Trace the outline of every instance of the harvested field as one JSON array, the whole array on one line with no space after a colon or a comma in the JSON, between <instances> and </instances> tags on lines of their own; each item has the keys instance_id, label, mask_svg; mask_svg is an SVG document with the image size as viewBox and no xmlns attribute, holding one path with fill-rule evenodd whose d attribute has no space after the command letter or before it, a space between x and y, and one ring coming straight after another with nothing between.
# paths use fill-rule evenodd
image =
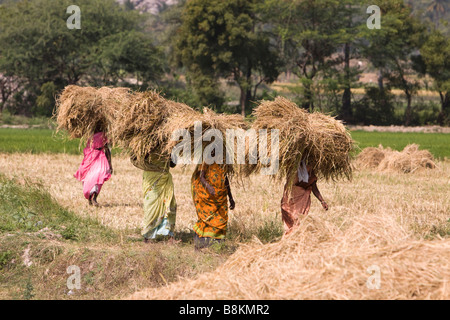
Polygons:
<instances>
[{"instance_id":1,"label":"harvested field","mask_svg":"<svg viewBox=\"0 0 450 320\"><path fill-rule=\"evenodd\" d=\"M220 267L214 272L201 275L194 280L182 281L160 289L150 289L133 294L129 299L243 299L248 300L283 299L450 299L450 290L448 283L450 276L450 239L430 242L412 240L409 234L391 216L381 216L359 217L353 220L350 226L344 231L320 218L307 217L293 234L278 243L265 245L255 243L243 246ZM379 280L370 281L373 270L380 274ZM211 287L211 283L221 283L217 289Z\"/></svg>"},{"instance_id":2,"label":"harvested field","mask_svg":"<svg viewBox=\"0 0 450 320\"><path fill-rule=\"evenodd\" d=\"M367 170L355 171L353 181L335 182L318 181L318 186L331 209L325 213L316 199L312 199L310 215L292 236L276 242L263 245L254 230L269 224L272 220L280 221L279 205L282 193L283 183L275 183L268 177L255 175L244 181L244 187L232 186L237 208L230 215L230 234L244 242L223 266L210 273L200 275L193 280L181 280L166 287L150 289L137 293L131 298L174 299L327 299L427 299L449 298L449 274L450 200L448 193L450 182L450 162L438 162L436 169L416 172L412 174L375 172ZM82 195L80 183L72 177L83 156L56 155L0 154L0 172L20 180L29 179L42 183L59 203L80 215L98 218L103 224L116 228L139 228L142 215L141 184L142 172L132 166L128 158L114 157L113 162L116 174L105 185L99 198L100 208L89 207ZM196 218L189 185L192 167L183 172L177 168L172 171L178 205L176 233L191 230ZM373 265L380 267L381 285L379 290L366 288L370 273L366 270ZM224 282L219 291L208 288L208 296L204 296L206 278ZM247 234L254 235L254 242L248 242Z\"/></svg>"},{"instance_id":3,"label":"harvested field","mask_svg":"<svg viewBox=\"0 0 450 320\"><path fill-rule=\"evenodd\" d=\"M348 125L349 130L358 130L370 132L401 132L406 133L404 132L433 133L450 133L450 127L444 127L435 125L433 126L417 126L413 127L397 126L391 125L393 126L376 126L372 125L368 126L354 125Z\"/></svg>"}]
</instances>

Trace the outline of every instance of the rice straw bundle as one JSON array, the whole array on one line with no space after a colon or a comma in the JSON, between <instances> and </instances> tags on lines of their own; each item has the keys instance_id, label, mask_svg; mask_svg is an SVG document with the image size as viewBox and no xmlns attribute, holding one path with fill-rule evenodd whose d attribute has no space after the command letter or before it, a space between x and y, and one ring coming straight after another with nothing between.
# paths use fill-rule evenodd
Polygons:
<instances>
[{"instance_id":1,"label":"rice straw bundle","mask_svg":"<svg viewBox=\"0 0 450 320\"><path fill-rule=\"evenodd\" d=\"M386 151L391 149L384 149L382 145L379 145L379 147L370 147L364 148L358 156L356 160L357 166L360 168L370 169L377 168L381 162L385 157L386 153Z\"/></svg>"},{"instance_id":2,"label":"rice straw bundle","mask_svg":"<svg viewBox=\"0 0 450 320\"><path fill-rule=\"evenodd\" d=\"M365 148L358 156L356 160L357 167L363 169L375 169L378 171L394 171L406 173L412 173L418 170L426 168L427 169L434 169L436 166L433 155L427 150L419 150L419 146L416 144L409 144L401 152L387 148L383 148L382 144L377 148L371 147Z\"/></svg>"},{"instance_id":3,"label":"rice straw bundle","mask_svg":"<svg viewBox=\"0 0 450 320\"><path fill-rule=\"evenodd\" d=\"M147 155L152 154L163 156L163 149L165 146L165 137L161 135L160 129L164 124L171 113L176 113L180 118L185 113L189 114L193 110L186 105L172 103L162 97L155 91L149 91L145 92L135 92L129 103L123 105L116 118L113 133L114 139L123 149L136 157L138 162L143 161Z\"/></svg>"},{"instance_id":4,"label":"rice straw bundle","mask_svg":"<svg viewBox=\"0 0 450 320\"><path fill-rule=\"evenodd\" d=\"M253 112L256 119L252 126L257 132L261 129L268 129L268 144L270 140L270 129L279 129L279 169L274 177L281 179L288 176L288 186L292 186L293 180L302 158L308 164L312 166L316 174L327 179L335 179L343 177L350 179L352 171L350 160L350 155L354 147L354 143L349 133L341 122L329 116L318 113L309 113L305 110L300 108L294 103L283 97L278 97L273 101L263 101ZM256 165L246 165L245 171L247 175L260 171L263 166L260 162Z\"/></svg>"},{"instance_id":5,"label":"rice straw bundle","mask_svg":"<svg viewBox=\"0 0 450 320\"><path fill-rule=\"evenodd\" d=\"M73 85L68 85L57 99L55 117L58 125L57 130L66 130L72 139L79 138L83 140L87 140L92 137L96 129L100 128L110 139L113 124L122 104L127 103L131 96L131 91L127 88L112 88L104 87L99 89L91 87L81 87Z\"/></svg>"},{"instance_id":6,"label":"rice straw bundle","mask_svg":"<svg viewBox=\"0 0 450 320\"><path fill-rule=\"evenodd\" d=\"M214 129L218 130L220 134L218 143L222 144L223 156L223 163L226 163L226 152L233 152L234 156L234 165L230 164L225 166L227 174L231 176L239 171L240 166L237 163L235 150L231 150L232 146L227 145L226 136L228 129L241 129L245 130L249 127L241 115L236 115L218 114L210 109L205 107L203 113L193 112L186 112L182 114L171 112L167 120L159 131L160 137L164 137L163 141L167 141L163 150L164 154L170 154L175 146L182 141L181 137L177 140L172 140L172 133L179 129L187 130L190 136L191 154L193 157L195 146L201 146L202 155L206 146L215 141L214 138L210 141L203 141L204 134L210 129ZM201 122L201 134L195 134L195 126L196 122Z\"/></svg>"},{"instance_id":7,"label":"rice straw bundle","mask_svg":"<svg viewBox=\"0 0 450 320\"><path fill-rule=\"evenodd\" d=\"M412 144L406 146L401 152L395 151L388 152L380 163L379 170L384 171L398 171L406 173L412 173L420 169L433 169L436 167L433 155L427 150L419 150L419 146L416 144Z\"/></svg>"}]
</instances>

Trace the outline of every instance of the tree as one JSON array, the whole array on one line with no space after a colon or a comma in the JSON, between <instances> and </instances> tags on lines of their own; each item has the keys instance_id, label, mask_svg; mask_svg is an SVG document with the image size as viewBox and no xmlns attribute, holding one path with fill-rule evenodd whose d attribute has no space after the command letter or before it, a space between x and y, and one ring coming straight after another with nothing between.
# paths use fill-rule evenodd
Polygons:
<instances>
[{"instance_id":1,"label":"tree","mask_svg":"<svg viewBox=\"0 0 450 320\"><path fill-rule=\"evenodd\" d=\"M412 98L419 88L419 82L411 77L413 70L413 59L424 40L425 28L423 24L416 18L411 15L411 9L403 4L403 0L378 0L373 2L380 7L382 16L382 22L381 29L367 30L365 36L368 41L364 47L364 55L371 61L374 66L382 71L383 77L387 79L391 87L398 87L404 91L407 101L404 124L410 125L412 118Z\"/></svg>"},{"instance_id":2,"label":"tree","mask_svg":"<svg viewBox=\"0 0 450 320\"><path fill-rule=\"evenodd\" d=\"M438 118L439 123L443 125L445 121L450 115L450 40L437 30L433 30L430 34L427 40L421 48L420 50L421 60L423 61L425 69L421 73L427 73L433 78L435 82L434 86L436 91L439 92L441 103L441 111Z\"/></svg>"},{"instance_id":3,"label":"tree","mask_svg":"<svg viewBox=\"0 0 450 320\"><path fill-rule=\"evenodd\" d=\"M113 0L81 0L76 2L81 11L81 29L68 29L66 22L70 15L66 11L73 1L67 0L55 0L50 2L44 0L14 2L0 6L0 73L12 75L20 79L23 84L23 94L28 96L24 101L33 101L38 96L44 94L41 89L45 83L53 83L58 90L69 84L81 83L95 85L115 84L122 79L137 77L143 86L156 79L161 74L160 53L152 44L151 38L142 32L143 18L138 12L124 9Z\"/></svg>"},{"instance_id":4,"label":"tree","mask_svg":"<svg viewBox=\"0 0 450 320\"><path fill-rule=\"evenodd\" d=\"M314 109L315 103L314 85L327 74L329 75L331 70L339 71L335 69L345 61L344 68L346 75L338 80L344 80L344 95L342 100L347 108L346 112L350 113L348 106L350 97L351 73L349 64L351 51L351 44L354 40L355 36L352 14L355 9L352 4L358 1L316 0L285 0L281 1L267 0L262 8L265 15L265 19L270 22L272 26L271 30L275 36L287 70L291 70L299 77L302 89L303 97L302 106L307 109ZM344 52L344 58L336 53Z\"/></svg>"},{"instance_id":5,"label":"tree","mask_svg":"<svg viewBox=\"0 0 450 320\"><path fill-rule=\"evenodd\" d=\"M269 38L262 29L262 25L256 13L255 6L263 0L253 0L249 1L237 0L222 1L218 0L192 0L187 3L182 15L182 24L177 33L175 48L177 60L186 68L187 75L198 93L203 97L203 101L210 102L211 97L206 97L205 90L211 92L210 88L205 88L204 84L211 85L213 90L217 91L219 78L226 78L237 84L240 90L240 101L241 113L245 116L250 101L256 97L256 90L261 83L271 83L276 79L279 73L277 56L271 45Z\"/></svg>"},{"instance_id":6,"label":"tree","mask_svg":"<svg viewBox=\"0 0 450 320\"><path fill-rule=\"evenodd\" d=\"M440 19L445 16L447 10L446 9L446 4L449 0L432 0L432 1L428 7L427 7L426 11L432 13L432 14L435 18L435 24L436 28L438 28L440 24Z\"/></svg>"}]
</instances>

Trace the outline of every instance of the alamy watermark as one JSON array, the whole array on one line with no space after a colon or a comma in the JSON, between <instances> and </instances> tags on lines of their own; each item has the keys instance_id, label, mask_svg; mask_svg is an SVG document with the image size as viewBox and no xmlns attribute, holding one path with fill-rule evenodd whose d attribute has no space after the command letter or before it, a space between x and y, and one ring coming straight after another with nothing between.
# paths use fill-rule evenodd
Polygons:
<instances>
[{"instance_id":1,"label":"alamy watermark","mask_svg":"<svg viewBox=\"0 0 450 320\"><path fill-rule=\"evenodd\" d=\"M75 5L69 5L71 6L67 7L66 14L71 14L68 18L66 22L67 28L71 30L74 29L81 29L81 10L79 6Z\"/></svg>"},{"instance_id":2,"label":"alamy watermark","mask_svg":"<svg viewBox=\"0 0 450 320\"><path fill-rule=\"evenodd\" d=\"M67 274L72 274L68 277L67 282L67 287L70 291L75 289L80 290L81 288L81 272L79 267L75 265L70 265L66 270Z\"/></svg>"},{"instance_id":3,"label":"alamy watermark","mask_svg":"<svg viewBox=\"0 0 450 320\"><path fill-rule=\"evenodd\" d=\"M203 163L210 164L246 164L246 157L249 164L255 164L259 161L263 166L261 173L267 175L275 175L279 168L279 129L273 129L270 130L262 129L257 132L253 129L246 130L240 129L227 129L225 138L219 129L208 129L203 133L201 120L194 122L194 149L192 154L192 136L188 129L178 129L173 132L171 137L172 141L182 140L173 149L171 155L172 161L177 164L199 164ZM204 147L203 142L210 142ZM227 150L223 150L225 145Z\"/></svg>"},{"instance_id":4,"label":"alamy watermark","mask_svg":"<svg viewBox=\"0 0 450 320\"><path fill-rule=\"evenodd\" d=\"M380 8L376 5L372 5L367 8L366 13L371 15L367 20L366 24L368 29L381 29L381 12Z\"/></svg>"},{"instance_id":5,"label":"alamy watermark","mask_svg":"<svg viewBox=\"0 0 450 320\"><path fill-rule=\"evenodd\" d=\"M380 289L381 285L381 274L380 267L377 265L372 265L368 267L366 271L370 274L372 275L367 279L366 284L367 288L370 289Z\"/></svg>"}]
</instances>

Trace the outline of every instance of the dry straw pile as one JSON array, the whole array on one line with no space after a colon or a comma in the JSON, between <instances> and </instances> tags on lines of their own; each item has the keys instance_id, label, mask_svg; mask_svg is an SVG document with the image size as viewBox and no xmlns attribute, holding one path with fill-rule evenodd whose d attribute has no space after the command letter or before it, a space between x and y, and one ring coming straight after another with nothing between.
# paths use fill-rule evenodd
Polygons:
<instances>
[{"instance_id":1,"label":"dry straw pile","mask_svg":"<svg viewBox=\"0 0 450 320\"><path fill-rule=\"evenodd\" d=\"M55 115L58 125L58 130L66 130L71 138L81 138L87 140L99 129L105 132L112 141L126 152L135 157L138 162L144 161L149 154L158 155L168 159L174 147L183 140L180 135L172 139L175 131L185 129L190 135L192 154L198 142L203 148L212 141L203 141L203 136L208 129L217 129L221 132L220 142L224 151L231 146L226 145L226 133L228 129L247 129L248 125L240 115L230 115L218 114L207 108L201 113L184 104L166 99L155 91L133 92L126 88L103 88L81 87L72 85L67 87L58 98ZM196 121L202 125L199 135L194 135ZM227 166L227 170L230 174L235 171L236 166Z\"/></svg>"},{"instance_id":2,"label":"dry straw pile","mask_svg":"<svg viewBox=\"0 0 450 320\"><path fill-rule=\"evenodd\" d=\"M138 162L142 161L150 154L158 155L165 158L169 158L175 146L183 140L183 136L176 133L188 132L189 136L192 156L197 143L203 150L211 141L204 140L203 136L208 129L217 129L220 133L219 141L224 151L228 148L225 137L228 129L244 129L248 126L240 115L230 115L218 114L207 108L201 113L184 104L165 99L155 91L135 93L131 102L123 106L115 122L113 133L114 140L122 147L132 155L136 157ZM235 166L226 166L228 173L233 174ZM195 134L196 123L201 124L199 132Z\"/></svg>"},{"instance_id":3,"label":"dry straw pile","mask_svg":"<svg viewBox=\"0 0 450 320\"><path fill-rule=\"evenodd\" d=\"M393 150L389 148L383 148L382 144L378 148L372 147L365 148L358 156L356 161L358 168L369 169L375 169L379 171L395 171L407 173L412 173L418 170L425 169L434 169L436 166L433 155L427 150L419 150L419 146L416 144L409 144L401 152Z\"/></svg>"},{"instance_id":4,"label":"dry straw pile","mask_svg":"<svg viewBox=\"0 0 450 320\"><path fill-rule=\"evenodd\" d=\"M296 172L302 159L314 168L316 174L327 179L350 178L352 171L350 158L354 147L354 142L349 133L341 122L329 116L319 113L309 113L305 110L300 108L294 103L283 97L278 97L273 101L263 101L261 105L256 108L253 113L256 119L252 127L258 133L260 129L268 129L268 147L270 151L270 129L279 129L279 169L275 177L281 179L288 176L288 185L292 184ZM256 165L247 165L246 170L247 174L260 171L263 166L260 162Z\"/></svg>"},{"instance_id":5,"label":"dry straw pile","mask_svg":"<svg viewBox=\"0 0 450 320\"><path fill-rule=\"evenodd\" d=\"M110 136L113 129L113 124L122 106L128 103L132 95L131 91L127 88L112 88L104 87L99 89L91 87L82 87L71 85L66 87L59 97L57 98L56 109L54 116L58 125L57 130L66 130L71 138L80 138L86 140L92 137L96 129L100 129Z\"/></svg>"},{"instance_id":6,"label":"dry straw pile","mask_svg":"<svg viewBox=\"0 0 450 320\"><path fill-rule=\"evenodd\" d=\"M235 150L234 145L229 145L227 139L227 130L248 130L248 124L241 115L236 115L218 114L208 108L204 108L202 113L190 114L186 116L179 116L175 114L171 114L164 125L160 129L160 131L167 141L164 152L170 154L175 146L182 141L182 136L172 139L172 135L176 130L183 129L189 132L192 157L194 156L195 148L201 146L203 154L206 147L213 142L220 144L223 152L223 163L226 163L226 154L233 154L233 163L225 165L225 171L230 177L236 174L240 174L242 169L237 160L237 150ZM206 132L211 129L217 130L217 134L207 137Z\"/></svg>"},{"instance_id":7,"label":"dry straw pile","mask_svg":"<svg viewBox=\"0 0 450 320\"><path fill-rule=\"evenodd\" d=\"M217 129L221 134L220 141L225 154L234 154L234 165L226 165L229 175L238 172L248 175L259 172L264 166L260 161L255 165L242 166L237 164L237 151L226 143L227 129L249 129L248 124L242 116L218 114L207 108L201 113L184 104L165 99L155 91L133 92L126 88L100 88L67 86L58 99L56 115L59 130L63 129L67 130L71 138L80 138L89 139L99 127L112 141L141 162L150 154L158 155L165 158L169 157L174 147L182 140L180 136L173 139L173 135L177 130L184 129L190 134L192 154L196 145L202 145L203 149L212 141L204 141L203 136L208 129ZM291 184L295 173L302 159L312 166L319 176L335 179L342 177L351 178L350 154L353 149L353 141L343 124L331 117L318 113L310 114L285 98L279 97L272 101L264 101L254 112L256 119L252 127L257 133L259 129L269 129L268 146L270 153L270 129L278 129L280 134L279 169L274 177L289 177ZM194 135L197 122L202 124L200 135Z\"/></svg>"},{"instance_id":8,"label":"dry straw pile","mask_svg":"<svg viewBox=\"0 0 450 320\"><path fill-rule=\"evenodd\" d=\"M196 117L199 113L186 105L168 100L164 98L155 91L148 91L146 92L135 92L131 100L127 103L123 105L114 123L113 134L114 139L124 150L137 157L137 161L142 161L148 154L155 154L167 157L164 151L169 138L167 133L160 129L164 126L170 116L181 118L187 118Z\"/></svg>"},{"instance_id":9,"label":"dry straw pile","mask_svg":"<svg viewBox=\"0 0 450 320\"><path fill-rule=\"evenodd\" d=\"M271 299L450 299L450 287L448 283L450 279L450 240L422 241L415 240L392 216L367 215L346 222L350 225L344 230L320 218L306 217L292 234L277 243L265 245L255 243L241 246L238 251L229 258L225 264L211 273L203 274L192 280L182 280L162 288L151 288L136 293L126 299L243 299L248 300ZM380 278L378 284L374 272L379 272Z\"/></svg>"}]
</instances>

